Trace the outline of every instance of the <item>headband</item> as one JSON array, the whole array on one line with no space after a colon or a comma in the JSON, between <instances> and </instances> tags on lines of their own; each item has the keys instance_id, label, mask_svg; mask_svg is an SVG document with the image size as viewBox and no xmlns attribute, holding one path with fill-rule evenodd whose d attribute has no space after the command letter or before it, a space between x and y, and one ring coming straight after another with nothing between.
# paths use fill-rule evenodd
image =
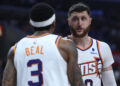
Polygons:
<instances>
[{"instance_id":1,"label":"headband","mask_svg":"<svg viewBox=\"0 0 120 86\"><path fill-rule=\"evenodd\" d=\"M47 20L39 22L34 21L31 19L30 18L30 22L32 26L40 28L38 27L44 27L52 24L55 19L55 14L52 14L54 15Z\"/></svg>"}]
</instances>

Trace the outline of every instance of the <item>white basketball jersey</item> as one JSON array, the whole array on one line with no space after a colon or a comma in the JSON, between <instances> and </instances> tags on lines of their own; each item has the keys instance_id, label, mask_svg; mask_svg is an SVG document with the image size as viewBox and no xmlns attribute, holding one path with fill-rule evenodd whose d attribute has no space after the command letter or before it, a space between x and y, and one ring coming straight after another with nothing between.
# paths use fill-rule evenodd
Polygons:
<instances>
[{"instance_id":1,"label":"white basketball jersey","mask_svg":"<svg viewBox=\"0 0 120 86\"><path fill-rule=\"evenodd\" d=\"M17 86L70 86L69 83L67 75L67 64L63 58L60 54L58 49L57 46L58 42L60 38L60 37L56 35L50 34L47 33L47 34L42 35L38 37L29 36L24 38L17 43L15 53L14 61L15 67L17 71Z\"/></svg>"},{"instance_id":2,"label":"white basketball jersey","mask_svg":"<svg viewBox=\"0 0 120 86\"><path fill-rule=\"evenodd\" d=\"M102 54L101 56L101 52L105 52L103 51L105 50L101 51L100 47L102 43L103 46L104 43L91 38L91 42L87 48L86 49L82 49L78 46L77 45L78 55L78 64L81 70L83 80L86 86L101 86L101 78L102 68L105 66L112 64L114 61L113 62L113 58L110 57L110 59L111 61L107 63L106 62L105 58L106 59L105 55ZM105 61L105 65L104 63Z\"/></svg>"}]
</instances>

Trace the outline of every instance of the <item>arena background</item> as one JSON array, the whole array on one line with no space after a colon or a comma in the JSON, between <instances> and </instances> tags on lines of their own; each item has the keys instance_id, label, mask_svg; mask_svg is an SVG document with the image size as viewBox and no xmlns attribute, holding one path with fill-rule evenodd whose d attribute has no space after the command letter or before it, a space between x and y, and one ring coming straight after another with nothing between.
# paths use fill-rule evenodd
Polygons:
<instances>
[{"instance_id":1,"label":"arena background","mask_svg":"<svg viewBox=\"0 0 120 86\"><path fill-rule=\"evenodd\" d=\"M107 42L110 46L112 50L115 61L115 62L113 65L115 76L118 86L120 86L120 15L120 0L43 0L45 1L41 0L0 0L0 85L3 73L4 68L6 63L6 59L9 48L12 46L23 37L29 34L29 35L33 33L33 29L29 26L29 14L28 16L31 6L38 2L45 2L49 4L55 8L57 19L57 23L56 28L54 33L60 35L65 36L69 34L70 34L69 29L67 23L67 12L70 6L78 2L83 2L89 5L91 9L92 13L93 22L92 23L92 27L90 32L89 35L99 40Z\"/></svg>"}]
</instances>

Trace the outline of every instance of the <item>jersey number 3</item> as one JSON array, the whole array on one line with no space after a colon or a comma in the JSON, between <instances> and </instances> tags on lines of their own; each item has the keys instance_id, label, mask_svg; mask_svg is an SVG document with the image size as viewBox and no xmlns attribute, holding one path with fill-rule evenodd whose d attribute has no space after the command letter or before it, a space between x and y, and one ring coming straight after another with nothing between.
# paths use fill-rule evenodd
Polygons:
<instances>
[{"instance_id":1,"label":"jersey number 3","mask_svg":"<svg viewBox=\"0 0 120 86\"><path fill-rule=\"evenodd\" d=\"M42 86L43 82L42 68L42 62L38 59L34 59L36 60L29 60L28 64L27 62L27 67L33 67L31 66L36 65L38 68L37 72L35 69L35 71L31 71L31 76L38 76L38 80L40 80L38 82L28 81L28 85L31 86Z\"/></svg>"}]
</instances>

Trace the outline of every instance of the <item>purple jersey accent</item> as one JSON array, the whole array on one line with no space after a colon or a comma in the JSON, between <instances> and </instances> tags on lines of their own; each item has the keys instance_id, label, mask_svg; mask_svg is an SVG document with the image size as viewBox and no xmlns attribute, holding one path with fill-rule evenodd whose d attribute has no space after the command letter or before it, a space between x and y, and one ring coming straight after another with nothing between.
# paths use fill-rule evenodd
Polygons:
<instances>
[{"instance_id":1,"label":"purple jersey accent","mask_svg":"<svg viewBox=\"0 0 120 86\"><path fill-rule=\"evenodd\" d=\"M91 86L93 86L93 81L90 79L86 79L85 81L85 85L87 86L88 82L90 85Z\"/></svg>"},{"instance_id":2,"label":"purple jersey accent","mask_svg":"<svg viewBox=\"0 0 120 86\"><path fill-rule=\"evenodd\" d=\"M37 83L30 81L28 81L29 86L42 86L43 82L43 77L41 73L42 71L42 62L38 59L33 59L35 60L30 60L27 64L28 67L32 67L31 66L36 64L37 66L38 64L38 70L36 71L31 71L31 76L38 76L39 78L39 82L35 82Z\"/></svg>"},{"instance_id":3,"label":"purple jersey accent","mask_svg":"<svg viewBox=\"0 0 120 86\"><path fill-rule=\"evenodd\" d=\"M100 56L100 52L98 48L98 41L96 39L97 48L100 59L102 63L103 66L102 57Z\"/></svg>"},{"instance_id":4,"label":"purple jersey accent","mask_svg":"<svg viewBox=\"0 0 120 86\"><path fill-rule=\"evenodd\" d=\"M76 47L82 51L85 51L91 48L93 44L93 40L92 38L92 43L88 48L83 50L84 49L80 49L79 47Z\"/></svg>"}]
</instances>

